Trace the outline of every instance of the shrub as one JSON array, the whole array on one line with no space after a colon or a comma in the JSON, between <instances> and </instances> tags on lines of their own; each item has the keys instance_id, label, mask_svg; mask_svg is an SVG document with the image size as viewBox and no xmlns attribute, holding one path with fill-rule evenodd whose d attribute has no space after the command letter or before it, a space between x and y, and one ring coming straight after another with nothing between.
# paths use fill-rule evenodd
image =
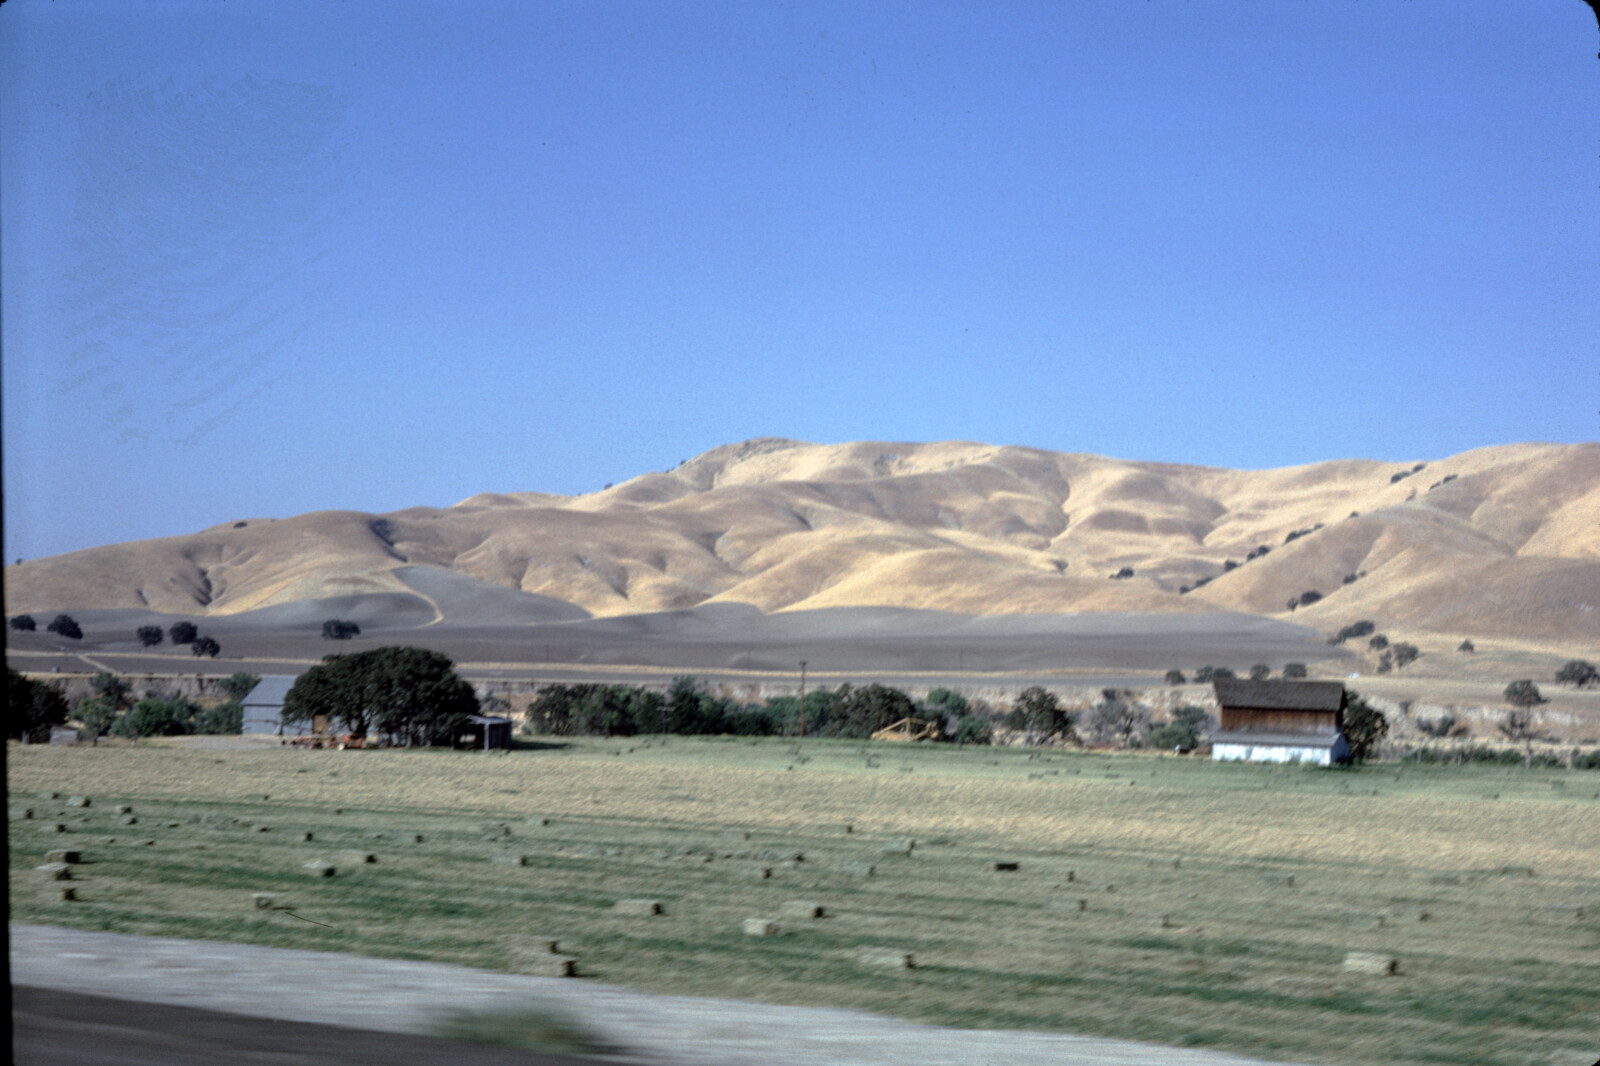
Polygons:
<instances>
[{"instance_id":1,"label":"shrub","mask_svg":"<svg viewBox=\"0 0 1600 1066\"><path fill-rule=\"evenodd\" d=\"M1322 598L1322 594L1318 591L1313 589L1302 592L1298 598L1299 606L1309 606L1317 602Z\"/></svg>"},{"instance_id":2,"label":"shrub","mask_svg":"<svg viewBox=\"0 0 1600 1066\"><path fill-rule=\"evenodd\" d=\"M218 682L218 688L236 701L241 701L254 689L261 679L260 675L241 671L233 674L229 677Z\"/></svg>"},{"instance_id":3,"label":"shrub","mask_svg":"<svg viewBox=\"0 0 1600 1066\"><path fill-rule=\"evenodd\" d=\"M931 690L923 703L925 708L958 717L967 715L969 711L969 703L963 695L948 688L941 687Z\"/></svg>"},{"instance_id":4,"label":"shrub","mask_svg":"<svg viewBox=\"0 0 1600 1066\"><path fill-rule=\"evenodd\" d=\"M1020 693L1007 720L1008 727L1026 730L1026 742L1030 745L1055 738L1077 740L1073 715L1061 707L1057 695L1039 686L1031 686Z\"/></svg>"},{"instance_id":5,"label":"shrub","mask_svg":"<svg viewBox=\"0 0 1600 1066\"><path fill-rule=\"evenodd\" d=\"M1088 729L1092 740L1101 743L1112 743L1122 748L1139 747L1148 728L1150 716L1148 710L1132 701L1131 693L1108 688L1103 690L1101 700L1094 705L1089 714Z\"/></svg>"},{"instance_id":6,"label":"shrub","mask_svg":"<svg viewBox=\"0 0 1600 1066\"><path fill-rule=\"evenodd\" d=\"M22 631L31 632L36 631L36 624L35 620L31 615L25 614L12 617L9 621L9 627L15 631Z\"/></svg>"},{"instance_id":7,"label":"shrub","mask_svg":"<svg viewBox=\"0 0 1600 1066\"><path fill-rule=\"evenodd\" d=\"M1145 737L1145 744L1151 748L1179 750L1187 752L1198 746L1203 733L1209 727L1210 721L1204 710L1197 706L1187 705L1174 710L1171 721L1152 728Z\"/></svg>"},{"instance_id":8,"label":"shrub","mask_svg":"<svg viewBox=\"0 0 1600 1066\"><path fill-rule=\"evenodd\" d=\"M1466 727L1458 722L1454 714L1447 712L1437 720L1432 722L1418 718L1415 724L1419 730L1426 735L1433 737L1442 738L1466 735L1468 731Z\"/></svg>"},{"instance_id":9,"label":"shrub","mask_svg":"<svg viewBox=\"0 0 1600 1066\"><path fill-rule=\"evenodd\" d=\"M1134 568L1125 566L1118 570L1115 574L1110 575L1111 579L1116 580L1128 579L1135 576Z\"/></svg>"},{"instance_id":10,"label":"shrub","mask_svg":"<svg viewBox=\"0 0 1600 1066\"><path fill-rule=\"evenodd\" d=\"M1282 677L1286 679L1303 679L1307 677L1307 669L1306 664L1298 662L1291 662L1285 664L1282 671Z\"/></svg>"},{"instance_id":11,"label":"shrub","mask_svg":"<svg viewBox=\"0 0 1600 1066\"><path fill-rule=\"evenodd\" d=\"M1536 716L1529 710L1509 711L1497 725L1498 731L1510 741L1526 743L1541 738Z\"/></svg>"},{"instance_id":12,"label":"shrub","mask_svg":"<svg viewBox=\"0 0 1600 1066\"><path fill-rule=\"evenodd\" d=\"M1368 642L1369 649L1376 651L1380 651L1388 647L1389 641L1386 635L1380 633L1373 636Z\"/></svg>"},{"instance_id":13,"label":"shrub","mask_svg":"<svg viewBox=\"0 0 1600 1066\"><path fill-rule=\"evenodd\" d=\"M1586 753L1575 754L1571 764L1574 769L1591 770L1600 770L1600 748Z\"/></svg>"},{"instance_id":14,"label":"shrub","mask_svg":"<svg viewBox=\"0 0 1600 1066\"><path fill-rule=\"evenodd\" d=\"M329 640L348 640L360 634L360 628L357 623L338 619L328 619L323 623L321 633L322 639Z\"/></svg>"},{"instance_id":15,"label":"shrub","mask_svg":"<svg viewBox=\"0 0 1600 1066\"><path fill-rule=\"evenodd\" d=\"M1217 667L1212 670L1211 676L1211 680L1224 679L1236 678L1235 672L1229 668L1225 667Z\"/></svg>"},{"instance_id":16,"label":"shrub","mask_svg":"<svg viewBox=\"0 0 1600 1066\"><path fill-rule=\"evenodd\" d=\"M1259 663L1252 666L1249 671L1249 676L1251 680L1261 681L1269 678L1271 673L1271 668L1266 664Z\"/></svg>"},{"instance_id":17,"label":"shrub","mask_svg":"<svg viewBox=\"0 0 1600 1066\"><path fill-rule=\"evenodd\" d=\"M1403 668L1416 660L1422 654L1416 645L1405 642L1397 642L1391 646L1397 668Z\"/></svg>"},{"instance_id":18,"label":"shrub","mask_svg":"<svg viewBox=\"0 0 1600 1066\"><path fill-rule=\"evenodd\" d=\"M1460 653L1466 653L1468 654L1475 653L1475 645L1472 640L1466 639L1458 646L1457 651Z\"/></svg>"},{"instance_id":19,"label":"shrub","mask_svg":"<svg viewBox=\"0 0 1600 1066\"><path fill-rule=\"evenodd\" d=\"M82 639L82 631L78 623L69 615L63 613L56 616L47 626L47 630L69 639L77 640Z\"/></svg>"},{"instance_id":20,"label":"shrub","mask_svg":"<svg viewBox=\"0 0 1600 1066\"><path fill-rule=\"evenodd\" d=\"M198 636L191 643L192 654L197 657L206 656L214 658L220 653L220 645L215 639L208 636Z\"/></svg>"},{"instance_id":21,"label":"shrub","mask_svg":"<svg viewBox=\"0 0 1600 1066\"><path fill-rule=\"evenodd\" d=\"M193 732L193 723L200 708L181 696L170 699L147 698L136 703L132 709L118 719L111 731L118 735L134 738L152 736L170 736L183 735Z\"/></svg>"},{"instance_id":22,"label":"shrub","mask_svg":"<svg viewBox=\"0 0 1600 1066\"><path fill-rule=\"evenodd\" d=\"M174 645L183 645L191 643L197 638L198 630L194 623L186 621L179 621L169 627L168 634Z\"/></svg>"},{"instance_id":23,"label":"shrub","mask_svg":"<svg viewBox=\"0 0 1600 1066\"><path fill-rule=\"evenodd\" d=\"M1208 683L1212 681L1215 675L1215 668L1208 664L1195 671L1194 678L1195 683Z\"/></svg>"},{"instance_id":24,"label":"shrub","mask_svg":"<svg viewBox=\"0 0 1600 1066\"><path fill-rule=\"evenodd\" d=\"M1175 686L1184 685L1186 682L1185 677L1181 670L1175 669L1169 669L1165 675L1165 681L1168 685Z\"/></svg>"},{"instance_id":25,"label":"shrub","mask_svg":"<svg viewBox=\"0 0 1600 1066\"><path fill-rule=\"evenodd\" d=\"M145 625L139 627L135 633L142 647L152 647L162 643L164 635L160 625Z\"/></svg>"},{"instance_id":26,"label":"shrub","mask_svg":"<svg viewBox=\"0 0 1600 1066\"><path fill-rule=\"evenodd\" d=\"M234 735L242 733L243 708L239 702L231 700L219 705L201 710L194 715L192 731L197 734L216 735Z\"/></svg>"}]
</instances>

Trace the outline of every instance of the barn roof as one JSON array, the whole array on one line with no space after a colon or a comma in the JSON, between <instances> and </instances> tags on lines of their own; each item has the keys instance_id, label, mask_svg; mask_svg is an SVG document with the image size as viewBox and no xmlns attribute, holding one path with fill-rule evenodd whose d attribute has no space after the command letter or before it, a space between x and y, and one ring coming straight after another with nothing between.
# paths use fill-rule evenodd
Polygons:
<instances>
[{"instance_id":1,"label":"barn roof","mask_svg":"<svg viewBox=\"0 0 1600 1066\"><path fill-rule=\"evenodd\" d=\"M1261 681L1233 678L1221 678L1213 681L1218 703L1225 707L1297 710L1338 711L1342 705L1344 690L1343 682L1331 681L1271 680Z\"/></svg>"},{"instance_id":2,"label":"barn roof","mask_svg":"<svg viewBox=\"0 0 1600 1066\"><path fill-rule=\"evenodd\" d=\"M268 706L276 708L282 705L287 693L298 678L291 675L268 675L263 677L241 702L245 706Z\"/></svg>"}]
</instances>

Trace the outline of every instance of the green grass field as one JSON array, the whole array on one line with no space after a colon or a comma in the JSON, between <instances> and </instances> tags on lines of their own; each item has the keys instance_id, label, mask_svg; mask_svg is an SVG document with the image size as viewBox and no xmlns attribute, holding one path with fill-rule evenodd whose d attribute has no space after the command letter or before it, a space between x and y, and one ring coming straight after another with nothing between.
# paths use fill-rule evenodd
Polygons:
<instances>
[{"instance_id":1,"label":"green grass field","mask_svg":"<svg viewBox=\"0 0 1600 1066\"><path fill-rule=\"evenodd\" d=\"M432 751L314 752L274 748L207 750L143 742L136 747L8 749L11 918L29 922L507 967L510 936L557 937L586 977L647 989L793 1003L851 1005L959 1027L1052 1029L1327 1063L1588 1064L1600 1050L1600 772L1379 765L1348 771L1215 764L1195 758L807 741L639 738L491 755ZM780 936L745 937L740 924L798 898L826 906L823 920L783 919ZM81 849L73 903L33 872L49 848ZM1382 952L1400 960L1396 977L1341 974L1346 951ZM871 970L855 962L863 945L914 952L914 970ZM616 899L659 898L666 914L635 919L610 913ZM312 878L300 864L323 857L339 866L335 878ZM253 910L251 892L277 892L278 909ZM138 823L120 825L115 804L131 804ZM93 797L87 810L64 805L70 793ZM351 863L350 850L376 854L376 864ZM494 860L524 854L526 867Z\"/></svg>"}]
</instances>

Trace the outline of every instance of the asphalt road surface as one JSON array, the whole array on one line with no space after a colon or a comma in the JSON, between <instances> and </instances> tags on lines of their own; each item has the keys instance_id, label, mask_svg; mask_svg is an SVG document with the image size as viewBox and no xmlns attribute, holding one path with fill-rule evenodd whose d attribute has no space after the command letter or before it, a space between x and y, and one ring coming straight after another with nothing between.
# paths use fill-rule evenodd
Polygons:
<instances>
[{"instance_id":1,"label":"asphalt road surface","mask_svg":"<svg viewBox=\"0 0 1600 1066\"><path fill-rule=\"evenodd\" d=\"M373 1032L314 1023L245 1016L202 1009L140 1002L16 985L12 986L13 1062L19 1066L301 1066L596 1066L596 1060L536 1053L416 1035Z\"/></svg>"}]
</instances>

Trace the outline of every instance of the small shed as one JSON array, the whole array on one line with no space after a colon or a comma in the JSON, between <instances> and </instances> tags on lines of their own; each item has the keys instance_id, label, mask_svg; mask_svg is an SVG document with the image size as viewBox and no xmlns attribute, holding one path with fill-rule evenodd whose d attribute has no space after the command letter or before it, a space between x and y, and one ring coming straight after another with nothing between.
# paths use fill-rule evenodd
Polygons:
<instances>
[{"instance_id":1,"label":"small shed","mask_svg":"<svg viewBox=\"0 0 1600 1066\"><path fill-rule=\"evenodd\" d=\"M242 733L249 735L283 735L283 727L281 715L285 696L298 678L290 675L269 675L263 677L245 698L241 701L243 709Z\"/></svg>"},{"instance_id":2,"label":"small shed","mask_svg":"<svg viewBox=\"0 0 1600 1066\"><path fill-rule=\"evenodd\" d=\"M511 745L513 720L509 718L478 715L470 715L466 723L453 739L453 746L486 750L495 749L509 749Z\"/></svg>"},{"instance_id":3,"label":"small shed","mask_svg":"<svg viewBox=\"0 0 1600 1066\"><path fill-rule=\"evenodd\" d=\"M1213 682L1220 709L1220 728L1211 736L1213 760L1314 763L1323 766L1347 760L1350 749L1341 729L1345 690L1341 681L1255 680L1224 678Z\"/></svg>"}]
</instances>

